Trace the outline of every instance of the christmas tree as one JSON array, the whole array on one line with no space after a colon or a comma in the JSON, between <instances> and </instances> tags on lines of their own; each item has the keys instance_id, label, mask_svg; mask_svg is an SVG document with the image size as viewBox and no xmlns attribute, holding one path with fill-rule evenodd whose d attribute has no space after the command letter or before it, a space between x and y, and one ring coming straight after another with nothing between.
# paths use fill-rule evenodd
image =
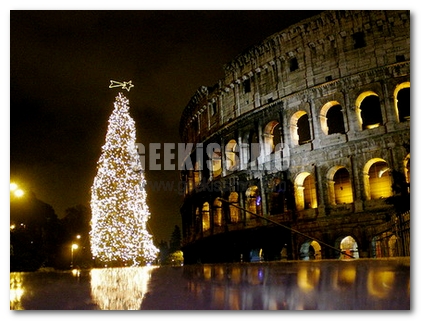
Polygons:
<instances>
[{"instance_id":1,"label":"christmas tree","mask_svg":"<svg viewBox=\"0 0 421 321\"><path fill-rule=\"evenodd\" d=\"M135 123L129 113L129 101L123 94L119 93L114 104L113 112L109 119L108 128L101 155L98 162L97 171L91 190L91 203L92 215L90 235L92 254L97 263L114 266L132 266L143 265L153 262L158 254L158 249L154 246L152 238L147 229L147 224L150 214L146 201L146 183L139 155L136 148L136 136Z\"/></svg>"}]
</instances>

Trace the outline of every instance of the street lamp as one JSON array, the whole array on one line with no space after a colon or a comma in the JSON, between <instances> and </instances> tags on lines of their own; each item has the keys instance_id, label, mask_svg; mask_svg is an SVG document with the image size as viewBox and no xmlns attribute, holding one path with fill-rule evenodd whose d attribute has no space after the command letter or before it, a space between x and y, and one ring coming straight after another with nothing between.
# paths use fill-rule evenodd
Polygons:
<instances>
[{"instance_id":1,"label":"street lamp","mask_svg":"<svg viewBox=\"0 0 421 321\"><path fill-rule=\"evenodd\" d=\"M17 197L20 197L24 195L24 191L23 190L19 188L17 184L12 182L11 184L10 182L10 191L14 193L13 194Z\"/></svg>"},{"instance_id":2,"label":"street lamp","mask_svg":"<svg viewBox=\"0 0 421 321\"><path fill-rule=\"evenodd\" d=\"M78 245L74 243L74 244L71 245L71 263L70 268L73 268L73 264L74 250L78 249Z\"/></svg>"}]
</instances>

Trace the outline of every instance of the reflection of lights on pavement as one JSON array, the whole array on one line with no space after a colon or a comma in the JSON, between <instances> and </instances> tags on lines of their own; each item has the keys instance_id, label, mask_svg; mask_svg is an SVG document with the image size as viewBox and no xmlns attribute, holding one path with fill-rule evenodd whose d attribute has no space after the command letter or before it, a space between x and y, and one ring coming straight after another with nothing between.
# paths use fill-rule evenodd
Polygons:
<instances>
[{"instance_id":1,"label":"reflection of lights on pavement","mask_svg":"<svg viewBox=\"0 0 421 321\"><path fill-rule=\"evenodd\" d=\"M22 278L21 273L17 272L10 274L10 309L16 310L20 310L24 308L21 307L21 299L24 293L23 282Z\"/></svg>"},{"instance_id":2,"label":"reflection of lights on pavement","mask_svg":"<svg viewBox=\"0 0 421 321\"><path fill-rule=\"evenodd\" d=\"M376 297L381 298L386 298L393 290L395 279L395 275L394 271L376 271L370 270L367 277L367 287L368 293Z\"/></svg>"},{"instance_id":3,"label":"reflection of lights on pavement","mask_svg":"<svg viewBox=\"0 0 421 321\"><path fill-rule=\"evenodd\" d=\"M260 281L263 281L264 277L264 274L263 269L260 268L258 271L258 277Z\"/></svg>"},{"instance_id":4,"label":"reflection of lights on pavement","mask_svg":"<svg viewBox=\"0 0 421 321\"><path fill-rule=\"evenodd\" d=\"M297 275L297 284L300 290L304 291L302 292L307 292L312 290L318 285L320 276L320 269L318 268L309 268L306 266L301 266L303 267L299 267Z\"/></svg>"},{"instance_id":5,"label":"reflection of lights on pavement","mask_svg":"<svg viewBox=\"0 0 421 321\"><path fill-rule=\"evenodd\" d=\"M151 271L157 267L151 266L147 266L143 267L132 267L116 268L92 269L90 273L91 277L91 293L93 301L103 310L139 310L144 296L147 292L151 273Z\"/></svg>"}]
</instances>

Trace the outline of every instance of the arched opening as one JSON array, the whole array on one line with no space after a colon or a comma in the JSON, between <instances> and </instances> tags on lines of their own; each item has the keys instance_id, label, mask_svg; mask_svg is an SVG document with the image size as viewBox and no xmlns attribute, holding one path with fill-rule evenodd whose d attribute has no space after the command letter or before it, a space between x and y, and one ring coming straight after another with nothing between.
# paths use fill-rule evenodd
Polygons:
<instances>
[{"instance_id":1,"label":"arched opening","mask_svg":"<svg viewBox=\"0 0 421 321\"><path fill-rule=\"evenodd\" d=\"M344 134L345 130L341 105L336 105L329 108L329 109L326 115L327 119L328 133L328 135L335 134L335 133Z\"/></svg>"},{"instance_id":2,"label":"arched opening","mask_svg":"<svg viewBox=\"0 0 421 321\"><path fill-rule=\"evenodd\" d=\"M239 150L237 142L233 139L231 139L227 144L225 148L226 162L226 169L230 171L232 171L236 170L239 164L239 159L238 152Z\"/></svg>"},{"instance_id":3,"label":"arched opening","mask_svg":"<svg viewBox=\"0 0 421 321\"><path fill-rule=\"evenodd\" d=\"M232 223L238 223L240 220L240 209L237 207L235 206L239 206L239 196L237 192L231 192L229 196L229 203L234 205L229 205L230 221Z\"/></svg>"},{"instance_id":4,"label":"arched opening","mask_svg":"<svg viewBox=\"0 0 421 321\"><path fill-rule=\"evenodd\" d=\"M385 198L389 197L393 195L392 186L392 180L391 171L386 161L379 158L375 158L366 163L364 170L364 184L366 189L366 193L367 199L378 199Z\"/></svg>"},{"instance_id":5,"label":"arched opening","mask_svg":"<svg viewBox=\"0 0 421 321\"><path fill-rule=\"evenodd\" d=\"M202 227L203 231L206 231L210 229L210 219L209 204L210 203L206 202L202 205Z\"/></svg>"},{"instance_id":6,"label":"arched opening","mask_svg":"<svg viewBox=\"0 0 421 321\"><path fill-rule=\"evenodd\" d=\"M280 138L279 126L279 122L275 121L271 121L265 126L264 131L265 156L275 152L275 147L280 148L281 139Z\"/></svg>"},{"instance_id":7,"label":"arched opening","mask_svg":"<svg viewBox=\"0 0 421 321\"><path fill-rule=\"evenodd\" d=\"M343 121L342 106L336 101L330 101L323 106L320 111L320 115L321 129L325 135L329 135L337 133L343 134L345 133L344 120Z\"/></svg>"},{"instance_id":8,"label":"arched opening","mask_svg":"<svg viewBox=\"0 0 421 321\"><path fill-rule=\"evenodd\" d=\"M395 108L398 118L399 122L409 121L410 119L410 82L405 82L403 83L398 85L395 89L394 94L395 104Z\"/></svg>"},{"instance_id":9,"label":"arched opening","mask_svg":"<svg viewBox=\"0 0 421 321\"><path fill-rule=\"evenodd\" d=\"M307 241L301 245L300 250L300 259L303 260L315 260L322 259L321 248L320 244L317 241L313 240L309 240Z\"/></svg>"},{"instance_id":10,"label":"arched opening","mask_svg":"<svg viewBox=\"0 0 421 321\"><path fill-rule=\"evenodd\" d=\"M352 257L356 259L359 258L358 244L357 243L355 239L351 236L348 236L341 238L338 240L339 246L339 248L341 251L339 258L340 259L352 259Z\"/></svg>"},{"instance_id":11,"label":"arched opening","mask_svg":"<svg viewBox=\"0 0 421 321\"><path fill-rule=\"evenodd\" d=\"M251 212L258 215L262 215L262 199L259 190L257 186L252 186L247 189L246 194L246 209ZM247 213L247 218L249 219L250 218L254 219L255 217L249 213Z\"/></svg>"},{"instance_id":12,"label":"arched opening","mask_svg":"<svg viewBox=\"0 0 421 321\"><path fill-rule=\"evenodd\" d=\"M300 110L292 115L290 123L291 137L293 144L297 145L301 145L311 141L311 137L309 120L308 115L305 111Z\"/></svg>"},{"instance_id":13,"label":"arched opening","mask_svg":"<svg viewBox=\"0 0 421 321\"><path fill-rule=\"evenodd\" d=\"M295 185L294 183L295 190L296 204L297 210L301 210L311 208L317 208L317 193L316 189L315 180L311 174L307 172L303 172L298 175L295 180Z\"/></svg>"},{"instance_id":14,"label":"arched opening","mask_svg":"<svg viewBox=\"0 0 421 321\"><path fill-rule=\"evenodd\" d=\"M222 171L221 151L218 147L213 150L211 161L212 165L212 176L215 178L221 175Z\"/></svg>"},{"instance_id":15,"label":"arched opening","mask_svg":"<svg viewBox=\"0 0 421 321\"><path fill-rule=\"evenodd\" d=\"M298 132L298 144L301 145L305 144L311 141L310 127L309 124L309 118L307 113L306 113L300 117L297 122Z\"/></svg>"},{"instance_id":16,"label":"arched opening","mask_svg":"<svg viewBox=\"0 0 421 321\"><path fill-rule=\"evenodd\" d=\"M218 227L222 226L222 203L219 199L215 199L213 206L214 225Z\"/></svg>"},{"instance_id":17,"label":"arched opening","mask_svg":"<svg viewBox=\"0 0 421 321\"><path fill-rule=\"evenodd\" d=\"M361 94L357 99L357 116L361 125L361 129L372 129L378 127L383 124L383 122L380 103L380 99L377 94L371 91L369 91Z\"/></svg>"},{"instance_id":18,"label":"arched opening","mask_svg":"<svg viewBox=\"0 0 421 321\"><path fill-rule=\"evenodd\" d=\"M338 169L335 174L333 178L334 184L335 204L348 204L353 202L353 196L352 189L349 172L346 168L342 167L343 168Z\"/></svg>"}]
</instances>

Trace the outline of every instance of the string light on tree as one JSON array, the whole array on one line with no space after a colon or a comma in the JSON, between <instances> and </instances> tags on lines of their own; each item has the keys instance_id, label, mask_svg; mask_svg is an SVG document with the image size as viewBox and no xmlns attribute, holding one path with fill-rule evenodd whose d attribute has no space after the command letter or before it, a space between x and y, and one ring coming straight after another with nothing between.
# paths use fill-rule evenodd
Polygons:
<instances>
[{"instance_id":1,"label":"string light on tree","mask_svg":"<svg viewBox=\"0 0 421 321\"><path fill-rule=\"evenodd\" d=\"M129 100L120 92L116 98L113 111L109 119L107 132L101 155L97 164L97 172L91 190L91 204L92 214L90 238L93 257L100 263L114 265L127 265L132 266L143 265L153 262L158 254L158 249L154 246L151 234L147 231L147 224L150 214L146 201L146 183L139 155L136 148L136 136L135 123L129 113ZM111 81L110 88L120 87L129 91L133 86L130 82L122 82Z\"/></svg>"}]
</instances>

